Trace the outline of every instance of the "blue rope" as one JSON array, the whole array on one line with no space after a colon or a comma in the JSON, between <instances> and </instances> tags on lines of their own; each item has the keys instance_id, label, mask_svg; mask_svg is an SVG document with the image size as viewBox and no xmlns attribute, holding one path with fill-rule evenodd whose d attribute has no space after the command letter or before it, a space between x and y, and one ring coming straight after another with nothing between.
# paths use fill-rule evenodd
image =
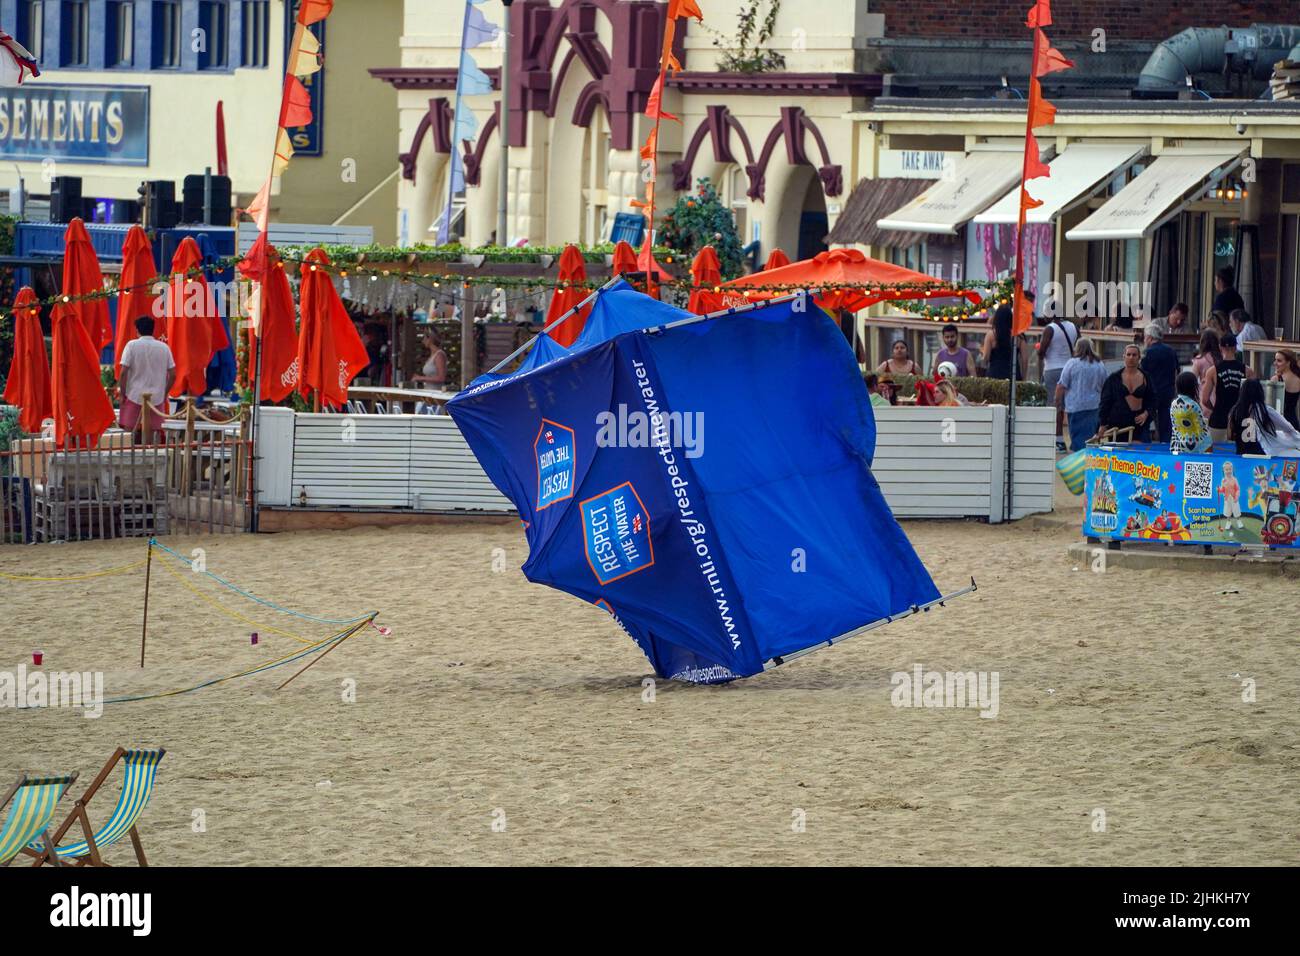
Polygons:
<instances>
[{"instance_id":1,"label":"blue rope","mask_svg":"<svg viewBox=\"0 0 1300 956\"><path fill-rule=\"evenodd\" d=\"M204 574L228 589L256 603L282 613L318 623L347 625L357 623L378 613L373 611L351 619L333 619L315 616L284 607L249 593L207 570L196 571L191 560L163 545L151 537L150 546L167 553L186 564L193 571Z\"/></svg>"}]
</instances>

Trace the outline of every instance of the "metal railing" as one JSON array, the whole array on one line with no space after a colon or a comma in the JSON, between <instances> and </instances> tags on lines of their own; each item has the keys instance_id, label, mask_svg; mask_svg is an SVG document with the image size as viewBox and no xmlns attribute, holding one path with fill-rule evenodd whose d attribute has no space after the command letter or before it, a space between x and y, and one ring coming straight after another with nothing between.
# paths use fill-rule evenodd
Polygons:
<instances>
[{"instance_id":1,"label":"metal railing","mask_svg":"<svg viewBox=\"0 0 1300 956\"><path fill-rule=\"evenodd\" d=\"M251 451L246 414L226 423L209 420L189 401L179 414L164 419L162 428L144 441L141 435L118 430L107 431L94 445L84 436L70 436L64 448L56 448L53 439L36 437L18 439L0 453L0 543L32 543L190 534L233 533L248 530L252 511L250 488Z\"/></svg>"}]
</instances>

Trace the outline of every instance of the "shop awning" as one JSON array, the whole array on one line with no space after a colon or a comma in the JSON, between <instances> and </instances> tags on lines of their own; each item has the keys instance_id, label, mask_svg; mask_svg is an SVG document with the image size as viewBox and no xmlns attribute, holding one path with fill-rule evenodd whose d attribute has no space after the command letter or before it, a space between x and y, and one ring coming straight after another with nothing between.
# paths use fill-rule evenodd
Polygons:
<instances>
[{"instance_id":1,"label":"shop awning","mask_svg":"<svg viewBox=\"0 0 1300 956\"><path fill-rule=\"evenodd\" d=\"M1144 238L1180 209L1187 192L1201 185L1218 167L1236 165L1244 150L1185 147L1171 149L1157 157L1145 170L1089 217L1066 234L1067 240L1084 241Z\"/></svg>"},{"instance_id":2,"label":"shop awning","mask_svg":"<svg viewBox=\"0 0 1300 956\"><path fill-rule=\"evenodd\" d=\"M958 241L955 236L938 236L913 231L901 232L878 228L877 220L912 200L934 184L934 180L896 177L885 177L874 179L863 179L854 187L835 226L827 237L827 242L834 245L857 245L904 249L926 240L952 244Z\"/></svg>"},{"instance_id":3,"label":"shop awning","mask_svg":"<svg viewBox=\"0 0 1300 956\"><path fill-rule=\"evenodd\" d=\"M1027 211L1027 223L1049 223L1058 215L1100 189L1119 170L1127 166L1144 152L1144 147L1137 144L1080 144L1070 145L1050 163L1050 177L1031 180L1027 187L1031 196L1044 204ZM974 223L1010 224L1018 222L1019 206L1019 182L987 210L974 217Z\"/></svg>"},{"instance_id":4,"label":"shop awning","mask_svg":"<svg viewBox=\"0 0 1300 956\"><path fill-rule=\"evenodd\" d=\"M912 231L931 234L955 234L958 228L984 209L1021 179L1023 152L1018 146L1009 148L973 151L956 163L951 175L940 179L913 200L876 222L877 228L884 230Z\"/></svg>"}]
</instances>

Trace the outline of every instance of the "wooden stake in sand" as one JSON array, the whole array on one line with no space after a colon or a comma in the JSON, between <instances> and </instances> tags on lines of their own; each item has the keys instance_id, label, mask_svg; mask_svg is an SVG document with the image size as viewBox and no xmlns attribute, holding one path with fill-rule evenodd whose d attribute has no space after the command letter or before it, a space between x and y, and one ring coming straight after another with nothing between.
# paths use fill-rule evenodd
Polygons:
<instances>
[{"instance_id":1,"label":"wooden stake in sand","mask_svg":"<svg viewBox=\"0 0 1300 956\"><path fill-rule=\"evenodd\" d=\"M373 614L343 633L339 639L275 689L282 689L329 653L365 627L373 622L374 616Z\"/></svg>"},{"instance_id":2,"label":"wooden stake in sand","mask_svg":"<svg viewBox=\"0 0 1300 956\"><path fill-rule=\"evenodd\" d=\"M147 633L147 627L151 571L151 564L153 539L149 538L147 546L146 579L142 628L141 651L140 667L145 667L145 649Z\"/></svg>"}]
</instances>

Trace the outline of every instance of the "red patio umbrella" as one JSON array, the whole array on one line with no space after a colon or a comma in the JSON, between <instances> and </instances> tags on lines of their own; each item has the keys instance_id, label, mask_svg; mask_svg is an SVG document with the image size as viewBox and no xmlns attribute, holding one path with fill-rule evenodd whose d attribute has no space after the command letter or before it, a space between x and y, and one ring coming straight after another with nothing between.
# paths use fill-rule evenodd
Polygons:
<instances>
[{"instance_id":1,"label":"red patio umbrella","mask_svg":"<svg viewBox=\"0 0 1300 956\"><path fill-rule=\"evenodd\" d=\"M138 225L134 225L128 232L123 245L123 263L118 301L114 359L115 376L121 378L121 358L127 343L136 338L135 319L155 315L155 308L158 297L153 293L152 283L157 271L154 263L151 245L145 231ZM161 330L155 327L156 334Z\"/></svg>"},{"instance_id":2,"label":"red patio umbrella","mask_svg":"<svg viewBox=\"0 0 1300 956\"><path fill-rule=\"evenodd\" d=\"M65 231L62 294L72 298L102 292L104 287L103 276L98 259L82 219L74 217ZM67 303L81 319L95 348L100 351L114 340L106 297Z\"/></svg>"},{"instance_id":3,"label":"red patio umbrella","mask_svg":"<svg viewBox=\"0 0 1300 956\"><path fill-rule=\"evenodd\" d=\"M294 303L287 273L275 248L267 244L267 270L260 283L259 300L259 315L255 330L250 326L251 362L256 362L259 343L262 350L260 395L262 399L277 403L290 395L298 383L299 369L297 360L298 338L295 329Z\"/></svg>"},{"instance_id":4,"label":"red patio umbrella","mask_svg":"<svg viewBox=\"0 0 1300 956\"><path fill-rule=\"evenodd\" d=\"M4 396L6 403L20 408L19 423L24 432L39 433L43 421L53 415L50 368L41 327L36 295L30 287L23 286L15 298L13 315L15 323L13 349Z\"/></svg>"},{"instance_id":5,"label":"red patio umbrella","mask_svg":"<svg viewBox=\"0 0 1300 956\"><path fill-rule=\"evenodd\" d=\"M52 311L53 347L52 378L52 402L57 447L65 448L69 437L84 439L85 447L95 447L103 433L115 420L114 410L102 384L97 349L87 332L81 316L71 305L59 302Z\"/></svg>"},{"instance_id":6,"label":"red patio umbrella","mask_svg":"<svg viewBox=\"0 0 1300 956\"><path fill-rule=\"evenodd\" d=\"M177 248L170 267L172 277L167 286L165 316L167 343L171 349L176 366L176 379L169 394L174 397L187 394L202 395L207 391L206 370L216 352L228 345L229 341L203 273L199 270L203 255L193 237L186 237Z\"/></svg>"},{"instance_id":7,"label":"red patio umbrella","mask_svg":"<svg viewBox=\"0 0 1300 956\"><path fill-rule=\"evenodd\" d=\"M724 284L724 306L735 306L750 301L775 297L795 289L821 289L814 300L825 309L855 312L881 301L907 299L963 297L978 305L982 297L973 290L960 291L946 287L940 280L920 272L870 258L857 249L835 249L820 253L812 259L798 261L783 267L734 279ZM787 286L786 290L747 287L768 285Z\"/></svg>"},{"instance_id":8,"label":"red patio umbrella","mask_svg":"<svg viewBox=\"0 0 1300 956\"><path fill-rule=\"evenodd\" d=\"M621 240L614 247L611 269L613 276L638 271L637 258L636 252L630 244Z\"/></svg>"},{"instance_id":9,"label":"red patio umbrella","mask_svg":"<svg viewBox=\"0 0 1300 956\"><path fill-rule=\"evenodd\" d=\"M790 260L783 250L777 247L772 250L763 267L763 271L767 271L779 268L790 264Z\"/></svg>"},{"instance_id":10,"label":"red patio umbrella","mask_svg":"<svg viewBox=\"0 0 1300 956\"><path fill-rule=\"evenodd\" d=\"M698 315L703 315L717 310L723 307L721 294L714 291L722 282L719 259L712 245L706 245L698 252L691 265L692 283L693 287L688 304L688 311Z\"/></svg>"},{"instance_id":11,"label":"red patio umbrella","mask_svg":"<svg viewBox=\"0 0 1300 956\"><path fill-rule=\"evenodd\" d=\"M301 325L298 344L299 392L305 396L314 391L321 406L336 408L346 404L348 384L370 364L369 355L327 272L331 260L319 247L308 254L301 267L302 280L300 290Z\"/></svg>"},{"instance_id":12,"label":"red patio umbrella","mask_svg":"<svg viewBox=\"0 0 1300 956\"><path fill-rule=\"evenodd\" d=\"M566 313L570 311L590 294L585 284L587 279L585 262L581 252L575 245L569 244L564 249L560 257L556 287L551 298L545 321L547 327ZM576 340L584 327L590 311L590 306L575 314L548 333L554 341L567 348Z\"/></svg>"}]
</instances>

